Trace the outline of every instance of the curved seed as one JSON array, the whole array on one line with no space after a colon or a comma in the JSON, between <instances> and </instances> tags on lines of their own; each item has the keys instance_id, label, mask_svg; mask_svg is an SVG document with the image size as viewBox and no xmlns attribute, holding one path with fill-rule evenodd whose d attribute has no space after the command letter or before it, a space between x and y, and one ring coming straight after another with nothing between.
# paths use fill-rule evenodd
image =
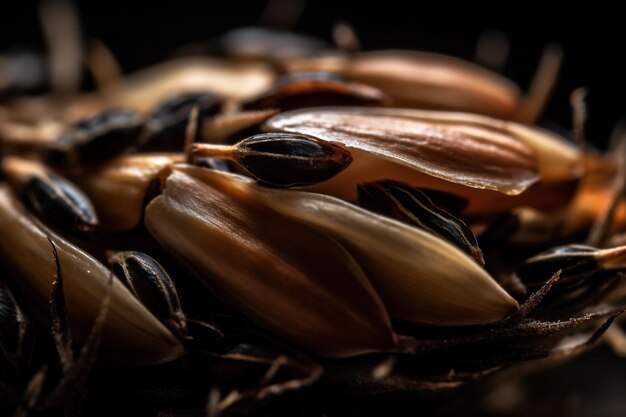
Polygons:
<instances>
[{"instance_id":1,"label":"curved seed","mask_svg":"<svg viewBox=\"0 0 626 417\"><path fill-rule=\"evenodd\" d=\"M168 98L159 104L148 117L145 125L147 137L141 147L153 150L176 151L182 151L184 146L185 132L189 119L191 111L194 107L198 107L198 116L200 120L215 114L220 110L220 101L215 95L202 92L191 92L176 95Z\"/></svg>"},{"instance_id":2,"label":"curved seed","mask_svg":"<svg viewBox=\"0 0 626 417\"><path fill-rule=\"evenodd\" d=\"M508 131L497 131L486 126L438 121L398 114L382 109L345 108L337 107L298 110L279 114L265 123L264 131L279 131L312 136L323 141L340 144L351 150L361 151L367 159L363 158L366 165L358 165L359 170L347 170L334 180L343 182L340 190L346 198L353 199L357 183L387 178L407 182L402 176L414 177L412 181L407 181L412 185L425 176L468 187L497 191L511 195L520 194L540 179L534 150ZM324 184L337 195L332 181ZM359 162L359 157L355 154L355 164Z\"/></svg>"},{"instance_id":3,"label":"curved seed","mask_svg":"<svg viewBox=\"0 0 626 417\"><path fill-rule=\"evenodd\" d=\"M54 142L47 146L47 158L50 163L67 165L99 162L118 154L138 143L140 133L143 127L142 121L136 113L128 110L116 109L105 111L77 122L67 130Z\"/></svg>"},{"instance_id":4,"label":"curved seed","mask_svg":"<svg viewBox=\"0 0 626 417\"><path fill-rule=\"evenodd\" d=\"M98 219L94 208L88 197L76 186L66 179L50 171L43 165L33 161L12 157L7 157L2 162L2 170L16 190L21 193L30 206L43 220L60 226L63 230L81 233L92 233L98 228Z\"/></svg>"},{"instance_id":5,"label":"curved seed","mask_svg":"<svg viewBox=\"0 0 626 417\"><path fill-rule=\"evenodd\" d=\"M276 83L266 91L245 104L245 108L254 109L276 108L282 110L290 110L300 108L328 105L381 105L386 98L383 92L371 86L346 80L334 74L321 72L299 73L290 74L276 81Z\"/></svg>"},{"instance_id":6,"label":"curved seed","mask_svg":"<svg viewBox=\"0 0 626 417\"><path fill-rule=\"evenodd\" d=\"M239 309L259 325L278 336L322 356L347 356L366 352L398 349L398 339L393 331L385 308L359 266L341 245L326 235L275 212L249 195L239 184L228 181L228 175L223 182L207 181L213 171L189 166L183 170L176 170L167 178L164 192L147 206L145 219L148 230L163 246L183 260L219 298Z\"/></svg>"},{"instance_id":7,"label":"curved seed","mask_svg":"<svg viewBox=\"0 0 626 417\"><path fill-rule=\"evenodd\" d=\"M267 188L255 185L252 180L231 174L178 165L170 178L177 178L176 182L204 183L211 190L218 188L223 192L236 195L240 199L262 203L299 224L304 224L328 234L345 246L360 264L393 317L425 323L441 325L452 325L486 323L500 320L518 308L518 303L513 299L480 267L473 260L458 249L441 239L423 231L373 213L332 197L315 193Z\"/></svg>"},{"instance_id":8,"label":"curved seed","mask_svg":"<svg viewBox=\"0 0 626 417\"><path fill-rule=\"evenodd\" d=\"M78 343L84 343L98 314L102 298L106 295L112 273L88 254L42 226L26 212L6 187L0 187L0 256L13 273L8 276L16 278L13 283L19 288L36 317L44 321L50 321L49 299L56 271L56 265L50 248L49 237L56 246L64 279L65 300L72 334ZM180 357L184 351L178 339L153 316L124 286L118 279L114 277L110 297L109 312L103 333L102 348L107 357L125 362L143 364L166 362Z\"/></svg>"},{"instance_id":9,"label":"curved seed","mask_svg":"<svg viewBox=\"0 0 626 417\"><path fill-rule=\"evenodd\" d=\"M158 262L146 254L135 251L116 252L108 257L108 261L113 271L116 275L147 308L171 330L178 335L183 335L187 334L186 318L182 308L177 290L169 275Z\"/></svg>"},{"instance_id":10,"label":"curved seed","mask_svg":"<svg viewBox=\"0 0 626 417\"><path fill-rule=\"evenodd\" d=\"M574 285L602 271L609 270L626 270L626 246L607 249L599 249L584 245L574 244L552 248L532 257L525 262L516 272L519 278L526 283L535 284L540 284L557 271L562 270L557 286Z\"/></svg>"},{"instance_id":11,"label":"curved seed","mask_svg":"<svg viewBox=\"0 0 626 417\"><path fill-rule=\"evenodd\" d=\"M338 73L350 79L379 88L394 99L394 105L420 108L445 109L485 114L505 119L514 118L520 105L521 96L517 85L497 74L469 62L443 55L415 51L389 50L357 53L349 55L338 55L287 61L282 64L290 71L330 71Z\"/></svg>"},{"instance_id":12,"label":"curved seed","mask_svg":"<svg viewBox=\"0 0 626 417\"><path fill-rule=\"evenodd\" d=\"M89 197L93 203L99 216L101 229L108 232L115 232L129 230L137 226L141 221L146 201L146 197L163 172L167 171L172 164L184 160L181 154L147 154L145 155L137 155L121 156L96 167L91 168L83 172L68 172L69 176Z\"/></svg>"},{"instance_id":13,"label":"curved seed","mask_svg":"<svg viewBox=\"0 0 626 417\"><path fill-rule=\"evenodd\" d=\"M428 231L452 243L475 259L480 265L484 265L484 258L475 236L463 221L435 205L427 195L418 189L396 181L380 181L375 183L362 184L358 186L358 204L365 208Z\"/></svg>"},{"instance_id":14,"label":"curved seed","mask_svg":"<svg viewBox=\"0 0 626 417\"><path fill-rule=\"evenodd\" d=\"M285 187L307 185L327 180L346 168L352 160L350 153L341 147L309 137L301 135L273 133L256 135L243 140L232 146L226 146L203 144L193 144L191 150L192 155L222 158L234 160L256 179L266 184L279 187Z\"/></svg>"}]
</instances>

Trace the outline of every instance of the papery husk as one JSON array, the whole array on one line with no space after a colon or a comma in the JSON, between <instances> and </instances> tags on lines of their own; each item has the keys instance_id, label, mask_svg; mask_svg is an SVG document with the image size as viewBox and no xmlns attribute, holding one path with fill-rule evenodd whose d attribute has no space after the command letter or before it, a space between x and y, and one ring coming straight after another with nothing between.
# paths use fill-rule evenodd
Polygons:
<instances>
[{"instance_id":1,"label":"papery husk","mask_svg":"<svg viewBox=\"0 0 626 417\"><path fill-rule=\"evenodd\" d=\"M388 50L357 53L349 56L335 54L313 58L297 59L283 62L283 66L290 72L313 71L326 71L338 73L350 79L377 87L393 98L393 106L465 111L489 115L505 119L511 119L515 117L520 105L521 94L518 87L512 82L499 75L472 63L448 56L432 53L398 50Z\"/></svg>"},{"instance_id":2,"label":"papery husk","mask_svg":"<svg viewBox=\"0 0 626 417\"><path fill-rule=\"evenodd\" d=\"M4 262L12 273L8 275L20 290L35 314L43 321L50 321L48 302L56 272L55 260L49 238L53 241L57 249L64 280L65 297L72 334L78 343L84 343L100 310L101 299L105 296L112 273L88 254L42 226L30 215L26 213L21 205L5 186L0 191L0 251ZM109 358L129 363L148 364L167 362L182 356L184 349L178 340L142 305L131 294L118 279L113 278L109 311L102 341L103 352Z\"/></svg>"},{"instance_id":3,"label":"papery husk","mask_svg":"<svg viewBox=\"0 0 626 417\"><path fill-rule=\"evenodd\" d=\"M147 228L162 245L181 259L218 298L235 307L270 332L322 356L342 357L373 351L399 350L399 339L392 329L384 306L359 266L344 248L327 235L278 213L248 194L246 189L237 186L236 176L217 176L210 170L181 165L167 177L164 191L147 206L145 220Z\"/></svg>"},{"instance_id":4,"label":"papery husk","mask_svg":"<svg viewBox=\"0 0 626 417\"><path fill-rule=\"evenodd\" d=\"M146 194L149 190L153 181L158 180L161 173L166 172L170 166L183 160L183 156L179 154L138 154L119 157L91 169L84 171L68 173L68 178L72 179L89 197L94 205L98 214L102 230L109 232L116 232L129 230L137 226L141 221L145 204Z\"/></svg>"},{"instance_id":5,"label":"papery husk","mask_svg":"<svg viewBox=\"0 0 626 417\"><path fill-rule=\"evenodd\" d=\"M438 189L461 195L470 200L469 212L498 211L524 204L527 198L529 206L538 203L543 207L562 205L567 202L582 171L580 151L549 132L495 119L470 114L402 109L322 107L283 113L272 118L264 126L265 131L285 131L311 135L321 139L340 143L349 148L354 160L349 168L329 181L314 186L309 190L329 194L349 200L356 198L356 184L384 179L398 180L415 186ZM534 188L537 194L542 198L532 197ZM431 126L438 135L430 134ZM546 204L546 194L552 203ZM551 193L545 193L545 189L553 189Z\"/></svg>"},{"instance_id":6,"label":"papery husk","mask_svg":"<svg viewBox=\"0 0 626 417\"><path fill-rule=\"evenodd\" d=\"M327 233L346 247L359 263L383 300L392 317L424 323L440 325L456 325L486 323L500 320L518 308L518 304L481 268L468 256L452 245L426 232L370 212L330 196L304 192L279 190L258 186L252 180L235 175L186 166L177 165L173 173L179 177L190 177L212 189L219 189L228 195L236 195L272 208L284 216Z\"/></svg>"},{"instance_id":7,"label":"papery husk","mask_svg":"<svg viewBox=\"0 0 626 417\"><path fill-rule=\"evenodd\" d=\"M184 92L205 91L226 99L243 100L251 98L262 92L271 85L275 76L269 65L261 63L240 63L205 57L198 57L175 60L154 66L131 75L118 83L113 84L101 91L102 97L109 102L111 106L130 108L145 114L160 102L170 96Z\"/></svg>"}]
</instances>

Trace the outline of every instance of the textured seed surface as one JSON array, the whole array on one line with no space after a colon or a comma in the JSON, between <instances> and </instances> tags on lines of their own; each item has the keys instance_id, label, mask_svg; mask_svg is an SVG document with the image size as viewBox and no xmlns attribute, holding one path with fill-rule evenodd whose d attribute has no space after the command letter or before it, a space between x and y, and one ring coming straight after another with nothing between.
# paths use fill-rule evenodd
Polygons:
<instances>
[{"instance_id":1,"label":"textured seed surface","mask_svg":"<svg viewBox=\"0 0 626 417\"><path fill-rule=\"evenodd\" d=\"M192 177L212 188L218 187L230 190L243 199L260 202L279 212L284 216L328 234L345 246L360 264L388 309L391 315L402 319L442 325L473 324L497 321L516 310L518 305L475 261L453 246L431 234L384 217L332 197L313 193L289 190L281 190L255 185L252 180L226 173L191 167L177 166L174 172L181 178ZM148 215L147 219L150 229L158 226L157 220Z\"/></svg>"},{"instance_id":2,"label":"textured seed surface","mask_svg":"<svg viewBox=\"0 0 626 417\"><path fill-rule=\"evenodd\" d=\"M438 123L399 116L389 115L376 109L364 110L346 110L338 107L299 110L280 114L266 122L265 129L308 135L331 142L340 143L348 148L363 151L370 155L415 170L415 176L423 174L469 187L492 190L514 195L522 192L539 179L534 153L530 147L511 135L482 127L470 125ZM387 177L385 171L376 171L376 166L362 168L371 171L370 175L379 175L379 179ZM349 168L343 175L349 176Z\"/></svg>"},{"instance_id":3,"label":"textured seed surface","mask_svg":"<svg viewBox=\"0 0 626 417\"><path fill-rule=\"evenodd\" d=\"M0 256L13 273L9 276L17 278L12 282L24 293L28 295L29 306L38 317L49 321L49 298L56 271L56 267L48 238L52 239L57 248L64 279L65 298L72 333L80 344L84 342L99 311L100 304L107 291L111 272L87 253L39 225L21 206L8 189L2 187L0 191ZM111 295L108 319L105 325L102 343L105 355L121 361L135 363L158 363L172 360L182 355L184 351L178 340L144 307L135 298L118 279L114 279Z\"/></svg>"},{"instance_id":4,"label":"textured seed surface","mask_svg":"<svg viewBox=\"0 0 626 417\"><path fill-rule=\"evenodd\" d=\"M68 180L52 172L39 163L9 156L2 161L2 169L18 192L22 194L29 206L45 221L57 225L67 232L92 233L97 229L99 223L96 212L90 200L78 187Z\"/></svg>"},{"instance_id":5,"label":"textured seed surface","mask_svg":"<svg viewBox=\"0 0 626 417\"><path fill-rule=\"evenodd\" d=\"M334 176L347 167L353 161L350 153L341 147L311 137L300 135L276 133L270 133L252 136L239 142L231 148L220 146L197 144L192 146L192 154L199 156L212 156L229 158L235 161L260 182L277 187L284 187L308 185L326 180Z\"/></svg>"},{"instance_id":6,"label":"textured seed surface","mask_svg":"<svg viewBox=\"0 0 626 417\"><path fill-rule=\"evenodd\" d=\"M109 258L109 262L114 273L151 312L172 330L179 334L184 334L186 330L186 320L182 309L178 292L171 278L162 266L155 260L146 254L135 251L125 251L113 254Z\"/></svg>"},{"instance_id":7,"label":"textured seed surface","mask_svg":"<svg viewBox=\"0 0 626 417\"><path fill-rule=\"evenodd\" d=\"M553 275L557 270L562 270L559 284L563 285L571 281L580 281L585 278L598 273L603 270L626 270L626 247L620 247L608 249L598 249L590 246L574 244L556 247L532 257L525 262L517 271L517 275L524 281L530 283L536 283L545 280L545 276Z\"/></svg>"},{"instance_id":8,"label":"textured seed surface","mask_svg":"<svg viewBox=\"0 0 626 417\"><path fill-rule=\"evenodd\" d=\"M361 184L358 189L359 205L365 208L393 218L408 224L419 227L443 238L455 245L472 257L480 264L484 266L484 258L475 236L463 221L435 205L428 195L421 191L405 184L393 181L381 181L375 183Z\"/></svg>"},{"instance_id":9,"label":"textured seed surface","mask_svg":"<svg viewBox=\"0 0 626 417\"><path fill-rule=\"evenodd\" d=\"M340 244L326 235L277 213L253 198L239 184L231 182L228 177L214 177L211 170L189 167L176 171L168 177L164 192L149 204L146 211L146 225L155 238L192 268L203 282L222 300L238 308L259 325L279 336L318 354L326 356L345 356L371 351L395 349L397 340L391 328L385 308L359 266Z\"/></svg>"}]
</instances>

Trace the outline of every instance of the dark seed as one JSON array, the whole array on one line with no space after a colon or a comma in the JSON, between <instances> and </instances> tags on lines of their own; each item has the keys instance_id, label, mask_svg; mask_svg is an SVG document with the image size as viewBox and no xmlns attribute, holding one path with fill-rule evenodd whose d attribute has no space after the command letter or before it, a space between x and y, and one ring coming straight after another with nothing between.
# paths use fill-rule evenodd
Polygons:
<instances>
[{"instance_id":1,"label":"dark seed","mask_svg":"<svg viewBox=\"0 0 626 417\"><path fill-rule=\"evenodd\" d=\"M324 181L334 176L347 167L352 160L351 154L343 148L308 136L294 134L274 133L267 133L253 136L243 140L232 146L201 144L193 144L191 151L193 156L215 157L234 160L250 174L259 181L268 185L279 187L302 186Z\"/></svg>"},{"instance_id":2,"label":"dark seed","mask_svg":"<svg viewBox=\"0 0 626 417\"><path fill-rule=\"evenodd\" d=\"M115 109L102 112L89 118L81 120L64 132L59 139L50 145L47 150L48 161L53 164L68 164L91 163L102 161L121 153L125 150L137 144L143 127L141 119L136 113L128 110Z\"/></svg>"},{"instance_id":3,"label":"dark seed","mask_svg":"<svg viewBox=\"0 0 626 417\"><path fill-rule=\"evenodd\" d=\"M539 284L557 271L561 270L561 277L557 285L561 287L575 287L585 282L594 275L606 270L626 270L626 247L622 247L607 249L600 249L583 245L568 245L553 248L534 256L526 261L517 271L517 276L528 285Z\"/></svg>"},{"instance_id":4,"label":"dark seed","mask_svg":"<svg viewBox=\"0 0 626 417\"><path fill-rule=\"evenodd\" d=\"M248 172L260 181L273 186L285 187L310 184L319 182L329 179L347 167L351 163L352 158L349 152L341 147L317 140L313 138L300 135L271 133L256 135L239 142L236 147L237 162L243 166Z\"/></svg>"},{"instance_id":5,"label":"dark seed","mask_svg":"<svg viewBox=\"0 0 626 417\"><path fill-rule=\"evenodd\" d=\"M98 228L98 219L95 210L88 197L71 182L55 174L51 174L46 177L34 177L24 186L24 195L31 207L44 219L59 226L64 230L82 233L92 233Z\"/></svg>"},{"instance_id":6,"label":"dark seed","mask_svg":"<svg viewBox=\"0 0 626 417\"><path fill-rule=\"evenodd\" d=\"M115 275L127 286L139 301L168 327L177 334L182 336L187 334L187 328L185 315L182 310L178 292L173 282L168 274L158 262L144 253L133 251L117 252L109 257L109 262Z\"/></svg>"},{"instance_id":7,"label":"dark seed","mask_svg":"<svg viewBox=\"0 0 626 417\"><path fill-rule=\"evenodd\" d=\"M68 180L52 172L39 163L14 157L4 158L2 165L2 170L18 193L22 195L28 206L45 222L56 225L66 232L85 233L92 233L97 229L99 222L94 208L90 200L78 187Z\"/></svg>"},{"instance_id":8,"label":"dark seed","mask_svg":"<svg viewBox=\"0 0 626 417\"><path fill-rule=\"evenodd\" d=\"M336 105L350 106L369 105L376 105L384 102L386 96L379 90L370 86L345 80L341 77L333 74L318 72L296 74L288 75L280 79L264 93L246 103L244 107L248 109L259 109L276 108L282 110L291 110L300 108Z\"/></svg>"},{"instance_id":9,"label":"dark seed","mask_svg":"<svg viewBox=\"0 0 626 417\"><path fill-rule=\"evenodd\" d=\"M146 123L146 133L147 137L146 142L142 144L142 148L151 150L170 151L180 151L184 148L185 130L188 124L191 111L194 107L198 107L198 116L199 120L216 114L220 111L221 102L217 97L211 94L202 92L180 94L169 98L156 107L150 115Z\"/></svg>"},{"instance_id":10,"label":"dark seed","mask_svg":"<svg viewBox=\"0 0 626 417\"><path fill-rule=\"evenodd\" d=\"M362 207L393 218L403 222L426 230L447 240L474 258L479 264L484 265L483 253L479 247L476 238L463 221L434 204L427 194L418 189L397 181L384 180L372 183L358 185L358 202ZM441 199L441 192L436 195Z\"/></svg>"}]
</instances>

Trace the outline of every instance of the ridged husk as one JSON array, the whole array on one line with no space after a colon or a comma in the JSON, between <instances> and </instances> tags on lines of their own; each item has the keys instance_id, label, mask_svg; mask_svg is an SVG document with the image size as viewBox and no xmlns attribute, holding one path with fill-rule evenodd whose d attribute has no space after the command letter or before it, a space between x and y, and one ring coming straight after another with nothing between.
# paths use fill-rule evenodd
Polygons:
<instances>
[{"instance_id":1,"label":"ridged husk","mask_svg":"<svg viewBox=\"0 0 626 417\"><path fill-rule=\"evenodd\" d=\"M438 189L462 195L470 200L470 211L502 209L517 205L526 198L523 194L519 197L502 196L501 193L512 195L528 192L531 201L534 189L546 189L556 182L561 192L556 202L565 203L573 191L566 183L576 182L582 171L580 153L573 147L554 135L540 129L526 127L518 124L470 114L404 109L372 109L337 107L321 107L282 113L265 122L264 130L307 134L321 139L339 143L349 148L354 158L353 164L339 176L310 189L350 200L356 198L356 184L384 179L392 179L418 186Z\"/></svg>"},{"instance_id":2,"label":"ridged husk","mask_svg":"<svg viewBox=\"0 0 626 417\"><path fill-rule=\"evenodd\" d=\"M160 243L194 270L199 278L222 300L240 310L265 329L319 355L338 357L373 351L398 350L398 338L392 330L385 308L359 266L343 247L330 237L310 227L276 212L250 195L246 189L237 186L236 176L216 176L212 171L200 168L181 166L168 176L163 194L155 198L147 207L145 221L149 230Z\"/></svg>"},{"instance_id":3,"label":"ridged husk","mask_svg":"<svg viewBox=\"0 0 626 417\"><path fill-rule=\"evenodd\" d=\"M193 198L183 195L182 184L191 183L217 194L213 197L205 196L203 201L196 197L198 206L207 204L206 200L219 198L222 206L227 207L235 201L245 199L265 210L269 207L285 218L323 231L344 245L360 264L393 317L424 323L444 325L476 324L500 320L517 309L518 305L492 278L469 257L450 244L428 233L373 213L332 197L313 193L272 189L259 186L249 179L235 175L181 165L177 165L168 180L164 196L176 194L168 204L174 205L176 199ZM151 212L163 205L164 197L160 197L148 207L146 219L148 227L155 233L160 224ZM206 259L219 256L197 241L193 258L215 263ZM179 242L181 237L171 237L170 242ZM187 189L188 194L198 194L197 190ZM239 259L236 255L231 262L237 263ZM160 234L156 238L162 241L165 237ZM344 294L345 299L352 297Z\"/></svg>"},{"instance_id":4,"label":"ridged husk","mask_svg":"<svg viewBox=\"0 0 626 417\"><path fill-rule=\"evenodd\" d=\"M56 271L56 266L49 237L56 246L64 279L65 297L72 332L79 344L84 342L99 312L101 301L105 296L112 273L88 254L47 229L35 220L21 205L5 186L0 191L0 255L11 272L9 276L24 295L34 313L41 319L50 321L49 300ZM108 319L105 325L102 346L107 357L129 363L146 364L166 362L181 357L184 351L179 341L142 305L132 295L117 278L113 278Z\"/></svg>"},{"instance_id":5,"label":"ridged husk","mask_svg":"<svg viewBox=\"0 0 626 417\"><path fill-rule=\"evenodd\" d=\"M284 65L290 72L309 71L326 71L338 73L350 79L377 87L393 98L393 105L423 108L468 111L506 119L514 118L519 108L521 95L517 86L508 80L475 64L451 57L437 54L413 51L389 50L357 53L349 56L334 55L285 61Z\"/></svg>"},{"instance_id":6,"label":"ridged husk","mask_svg":"<svg viewBox=\"0 0 626 417\"><path fill-rule=\"evenodd\" d=\"M89 197L93 203L99 216L101 227L104 231L117 232L131 229L137 226L141 221L147 193L154 181L174 163L182 161L182 155L176 154L140 154L119 157L86 171L68 173L68 177L74 181Z\"/></svg>"}]
</instances>

